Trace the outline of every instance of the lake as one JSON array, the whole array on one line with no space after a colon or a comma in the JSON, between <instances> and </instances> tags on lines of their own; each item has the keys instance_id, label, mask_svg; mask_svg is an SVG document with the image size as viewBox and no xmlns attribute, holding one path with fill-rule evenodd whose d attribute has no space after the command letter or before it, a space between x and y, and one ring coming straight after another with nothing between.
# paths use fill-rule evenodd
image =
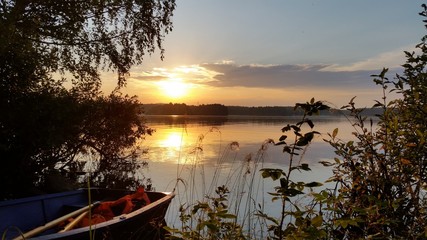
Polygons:
<instances>
[{"instance_id":1,"label":"lake","mask_svg":"<svg viewBox=\"0 0 427 240\"><path fill-rule=\"evenodd\" d=\"M151 179L156 191L173 191L177 194L169 211L167 220L169 225L174 226L178 223L178 207L183 204L190 205L199 200L206 200L205 196L214 196L216 187L223 185L227 186L230 191L229 198L229 208L234 210L245 223L250 225L254 223L253 213L259 208L272 215L277 215L277 203L272 201L267 192L271 192L278 183L261 177L259 171L263 168L278 168L287 169L290 157L282 152L282 147L271 144L269 138L276 142L282 134L281 129L288 124L296 124L302 117L267 117L245 116L212 117L204 116L146 116L147 125L156 130L152 136L147 136L141 145L147 153L141 158L148 162L148 169L143 169L143 175ZM331 168L324 167L319 161L332 161L335 156L332 147L322 139L328 138L327 133L331 133L335 128L339 129L338 137L345 140L351 139L352 125L345 117L313 117L314 129L322 134L315 138L302 156L293 161L309 164L312 171L293 174L293 179L298 180L323 182L331 176Z\"/></svg>"}]
</instances>

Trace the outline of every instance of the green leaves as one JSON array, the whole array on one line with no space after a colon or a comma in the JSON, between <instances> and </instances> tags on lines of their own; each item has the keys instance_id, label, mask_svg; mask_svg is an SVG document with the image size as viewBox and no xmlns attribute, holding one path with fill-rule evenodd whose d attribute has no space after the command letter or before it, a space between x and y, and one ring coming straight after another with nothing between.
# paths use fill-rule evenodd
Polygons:
<instances>
[{"instance_id":1,"label":"green leaves","mask_svg":"<svg viewBox=\"0 0 427 240\"><path fill-rule=\"evenodd\" d=\"M180 216L183 226L181 229L173 229L168 227L163 228L171 234L167 239L216 239L214 238L223 239L244 239L242 228L236 221L237 217L235 214L229 212L229 210L227 206L229 190L226 186L219 186L215 191L218 196L207 196L207 201L199 202L193 206L188 213L189 208L180 207Z\"/></svg>"},{"instance_id":2,"label":"green leaves","mask_svg":"<svg viewBox=\"0 0 427 240\"><path fill-rule=\"evenodd\" d=\"M286 138L287 140L287 136L286 135L282 135L279 139L280 142L281 140L281 142L285 140Z\"/></svg>"},{"instance_id":3,"label":"green leaves","mask_svg":"<svg viewBox=\"0 0 427 240\"><path fill-rule=\"evenodd\" d=\"M332 138L336 138L337 135L339 130L337 129L339 128L335 128L333 131L332 136Z\"/></svg>"},{"instance_id":4,"label":"green leaves","mask_svg":"<svg viewBox=\"0 0 427 240\"><path fill-rule=\"evenodd\" d=\"M194 206L191 213L194 215L195 214L200 210L205 210L210 207L209 206L207 203L205 203L200 202Z\"/></svg>"},{"instance_id":5,"label":"green leaves","mask_svg":"<svg viewBox=\"0 0 427 240\"><path fill-rule=\"evenodd\" d=\"M306 118L307 115L312 115L313 113L317 113L321 110L326 110L330 108L319 101L315 102L313 98L311 101L304 104L296 104L295 109L302 108L304 111L303 119L295 124L288 124L282 128L282 132L287 132L292 130L295 137L295 142L291 144L287 144L284 140L288 139L288 135L284 135L280 136L279 141L274 145L285 145L283 148L283 152L291 155L291 157L299 155L299 151L304 147L308 145L313 139L316 134L321 134L316 131L310 131L304 134L301 133L303 125L308 125L309 129L313 129L315 125L310 119Z\"/></svg>"},{"instance_id":6,"label":"green leaves","mask_svg":"<svg viewBox=\"0 0 427 240\"><path fill-rule=\"evenodd\" d=\"M259 170L263 173L261 174L263 178L270 178L274 181L278 179L282 176L286 176L285 172L281 169L273 169L266 168Z\"/></svg>"},{"instance_id":7,"label":"green leaves","mask_svg":"<svg viewBox=\"0 0 427 240\"><path fill-rule=\"evenodd\" d=\"M310 169L308 164L304 163L302 164L297 166L291 167L291 170L298 170L311 171L311 169Z\"/></svg>"},{"instance_id":8,"label":"green leaves","mask_svg":"<svg viewBox=\"0 0 427 240\"><path fill-rule=\"evenodd\" d=\"M305 146L309 144L313 139L314 138L314 134L320 134L320 133L316 131L311 131L313 132L309 132L305 134L303 135L305 136L300 137L297 141L296 145L299 146Z\"/></svg>"},{"instance_id":9,"label":"green leaves","mask_svg":"<svg viewBox=\"0 0 427 240\"><path fill-rule=\"evenodd\" d=\"M358 226L358 221L354 219L348 218L344 219L336 219L334 224L337 226L341 227L345 229L349 226Z\"/></svg>"},{"instance_id":10,"label":"green leaves","mask_svg":"<svg viewBox=\"0 0 427 240\"><path fill-rule=\"evenodd\" d=\"M318 215L311 219L311 224L315 227L321 227L323 223L323 218L321 214Z\"/></svg>"},{"instance_id":11,"label":"green leaves","mask_svg":"<svg viewBox=\"0 0 427 240\"><path fill-rule=\"evenodd\" d=\"M324 102L320 101L315 101L313 97L310 101L311 102L304 103L306 104L298 103L296 104L294 110L295 108L295 110L299 108L303 109L306 115L311 116L314 114L314 115L318 115L320 112L321 111L330 109L330 107L322 103Z\"/></svg>"},{"instance_id":12,"label":"green leaves","mask_svg":"<svg viewBox=\"0 0 427 240\"><path fill-rule=\"evenodd\" d=\"M311 183L307 183L306 182L305 187L310 187L310 188L323 186L323 184L318 182L309 182Z\"/></svg>"}]
</instances>

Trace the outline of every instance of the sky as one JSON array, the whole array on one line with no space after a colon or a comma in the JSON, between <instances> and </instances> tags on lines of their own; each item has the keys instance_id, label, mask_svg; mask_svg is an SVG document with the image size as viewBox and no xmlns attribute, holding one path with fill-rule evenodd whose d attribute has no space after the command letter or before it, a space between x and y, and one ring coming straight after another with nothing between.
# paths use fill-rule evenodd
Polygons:
<instances>
[{"instance_id":1,"label":"sky","mask_svg":"<svg viewBox=\"0 0 427 240\"><path fill-rule=\"evenodd\" d=\"M420 15L422 0L359 0L355 1L343 0L177 0L177 7L172 18L174 27L172 32L164 37L165 58L161 62L159 52L146 58L143 64L132 68L128 80L127 87L123 91L131 95L137 95L142 103L185 103L191 105L210 104L217 103L226 105L253 106L292 106L296 103L309 101L313 97L317 100L325 101L334 107L340 107L346 104L355 96L357 105L361 107L369 107L382 97L382 89L374 84L371 75L380 73L384 66L390 69L389 79L393 79L394 73L403 70L400 66L405 63L404 51L414 51L426 31Z\"/></svg>"}]
</instances>

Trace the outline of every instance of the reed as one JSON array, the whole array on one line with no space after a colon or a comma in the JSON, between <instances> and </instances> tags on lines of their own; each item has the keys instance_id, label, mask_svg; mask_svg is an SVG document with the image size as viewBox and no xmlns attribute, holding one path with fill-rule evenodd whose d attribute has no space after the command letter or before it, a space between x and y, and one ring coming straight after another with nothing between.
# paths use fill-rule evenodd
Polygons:
<instances>
[{"instance_id":1,"label":"reed","mask_svg":"<svg viewBox=\"0 0 427 240\"><path fill-rule=\"evenodd\" d=\"M264 238L268 231L267 221L263 218L256 216L260 211L265 212L265 204L271 204L271 199L267 198L265 184L260 172L264 165L264 161L268 156L268 149L274 142L270 139L261 141L258 151L248 154L242 158L239 154L239 143L236 141L224 144L221 139L221 131L217 128L212 128L206 133L199 136L191 151L187 153L180 152L178 156L182 158L177 166L177 176L174 190L177 195L173 203L177 209L173 211L173 205L168 213L169 225L167 229L174 237L208 239L222 234L225 239L235 238L239 239L250 238ZM204 148L203 141L209 137L217 137L218 141L216 162L211 175L207 174L205 170Z\"/></svg>"},{"instance_id":2,"label":"reed","mask_svg":"<svg viewBox=\"0 0 427 240\"><path fill-rule=\"evenodd\" d=\"M290 145L285 142L286 136L282 135L276 143L273 139L260 140L259 149L244 156L239 154L240 144L236 141L223 144L220 129L213 127L204 134L200 135L189 153L180 148L180 159L177 168L177 178L174 190L177 195L175 201L176 212L171 205L168 217L169 221L167 229L171 234L170 239L248 239L283 238L285 225L294 222L298 215L307 215L302 209L309 207L313 208L309 201L312 189L323 184L316 182L298 182L293 180L293 174L297 171L310 171L309 166L303 160L306 148L317 133L313 130L314 124L307 117L329 108L325 105L313 99L309 102L299 105L305 112L301 120L294 124L289 124L282 129L283 134L288 131L293 140ZM213 136L218 144L216 161L212 171L206 171L206 162L204 158L204 141ZM273 169L265 168L265 163L270 157L268 153L271 147L283 147L283 165L286 169ZM184 125L181 137L184 137L185 129ZM304 194L304 188L308 189Z\"/></svg>"}]
</instances>

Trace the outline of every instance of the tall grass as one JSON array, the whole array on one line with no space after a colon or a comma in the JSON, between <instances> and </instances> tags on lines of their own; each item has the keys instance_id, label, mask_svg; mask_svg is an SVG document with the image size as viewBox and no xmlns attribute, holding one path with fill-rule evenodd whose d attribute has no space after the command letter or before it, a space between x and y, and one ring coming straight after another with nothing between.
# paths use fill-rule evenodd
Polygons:
<instances>
[{"instance_id":1,"label":"tall grass","mask_svg":"<svg viewBox=\"0 0 427 240\"><path fill-rule=\"evenodd\" d=\"M174 190L177 195L175 199L176 211L170 209L169 224L168 230L171 234L171 239L270 239L282 238L286 224L291 223L302 216L310 217L313 215L302 209L318 207L310 203L313 188L321 186L321 183L294 181L296 171L309 171L310 169L303 159L306 149L315 135L320 133L313 130L314 124L307 117L329 108L320 102L315 102L313 98L310 102L298 105L306 112L299 123L286 125L281 132L288 132L292 143L288 144L284 141L288 136L282 135L276 144L272 139L261 140L258 150L250 153L243 157L238 154L239 143L235 141L227 143L221 142L221 131L217 128L212 128L205 134L200 135L190 152L180 152L180 160L177 169L177 179ZM213 135L219 139L216 161L212 171L205 171L204 146L204 140ZM284 158L289 157L287 163L282 165L288 169L274 169L266 168L265 164L269 157L268 150L271 145L282 145Z\"/></svg>"},{"instance_id":2,"label":"tall grass","mask_svg":"<svg viewBox=\"0 0 427 240\"><path fill-rule=\"evenodd\" d=\"M214 224L233 226L235 231L241 231L241 237L254 238L264 238L268 232L266 219L257 217L258 212L266 212L266 204L271 204L271 199L265 195L267 190L263 180L260 171L264 166L264 161L268 156L268 149L273 142L270 138L260 142L260 148L255 152L249 153L242 158L239 154L239 143L235 141L227 143L222 143L220 129L214 127L204 134L200 135L189 152L185 152L181 147L179 154L180 159L177 165L177 172L176 183L173 190L176 194L174 201L168 213L169 225L169 230L174 233L174 237L192 237L202 239L210 239L213 235L212 230L213 226L207 224L215 214L218 221ZM204 140L211 137L219 139L217 147L216 161L212 171L206 171L204 151ZM184 138L185 126L182 133Z\"/></svg>"}]
</instances>

